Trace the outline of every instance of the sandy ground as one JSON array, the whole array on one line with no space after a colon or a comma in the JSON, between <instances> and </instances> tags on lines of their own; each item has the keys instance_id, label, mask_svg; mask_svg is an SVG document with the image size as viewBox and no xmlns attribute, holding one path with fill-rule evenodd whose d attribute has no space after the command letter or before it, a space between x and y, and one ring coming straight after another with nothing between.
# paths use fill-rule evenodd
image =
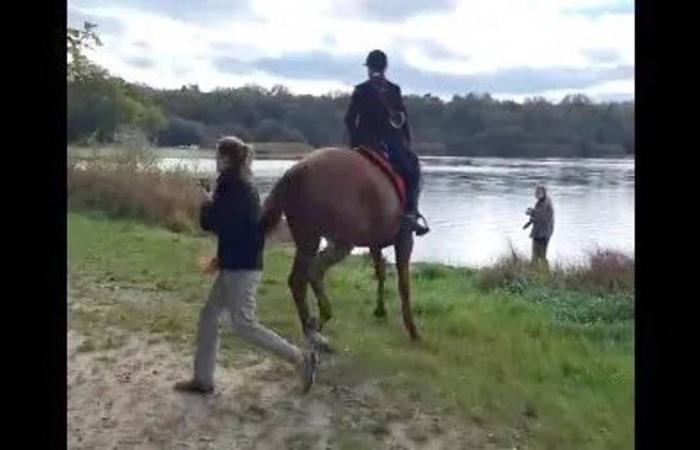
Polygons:
<instances>
[{"instance_id":1,"label":"sandy ground","mask_svg":"<svg viewBox=\"0 0 700 450\"><path fill-rule=\"evenodd\" d=\"M217 367L217 393L207 397L175 392L172 387L176 381L186 379L190 374L192 354L177 350L168 343L156 342L147 335L130 335L118 349L81 351L80 344L87 338L74 330L68 330L68 449L268 449L453 449L498 448L485 430L445 417L430 416L417 405L409 412L392 404L391 394L381 390L373 379L356 386L345 386L323 377L323 368L342 356L324 356L318 381L308 396L301 396L298 380L287 364L249 351L236 352L234 368ZM103 287L99 286L87 291L94 295ZM68 300L73 306L78 301L73 294ZM83 307L91 299L83 298L79 301Z\"/></svg>"}]
</instances>

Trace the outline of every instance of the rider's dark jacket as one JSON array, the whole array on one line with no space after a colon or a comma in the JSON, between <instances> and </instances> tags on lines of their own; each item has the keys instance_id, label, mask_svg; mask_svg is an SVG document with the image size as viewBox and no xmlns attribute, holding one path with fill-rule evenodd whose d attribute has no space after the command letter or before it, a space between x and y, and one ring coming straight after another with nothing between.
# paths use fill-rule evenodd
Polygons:
<instances>
[{"instance_id":1,"label":"rider's dark jacket","mask_svg":"<svg viewBox=\"0 0 700 450\"><path fill-rule=\"evenodd\" d=\"M382 77L375 76L355 87L345 118L345 122L349 134L351 147L362 145L376 145L385 140L398 137L393 135L400 135L410 143L411 137L406 110L403 100L400 87ZM402 112L406 115L406 119L400 131L389 124L389 113L387 106L397 112ZM385 99L385 105L380 96Z\"/></svg>"}]
</instances>

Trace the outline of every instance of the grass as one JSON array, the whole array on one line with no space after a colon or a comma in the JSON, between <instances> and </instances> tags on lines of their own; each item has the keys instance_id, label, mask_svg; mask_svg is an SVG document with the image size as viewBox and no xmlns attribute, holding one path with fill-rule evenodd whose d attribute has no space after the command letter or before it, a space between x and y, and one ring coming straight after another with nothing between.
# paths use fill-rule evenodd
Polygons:
<instances>
[{"instance_id":1,"label":"grass","mask_svg":"<svg viewBox=\"0 0 700 450\"><path fill-rule=\"evenodd\" d=\"M633 447L633 347L633 298L628 289L587 289L585 283L574 282L575 276L532 274L497 282L494 273L429 264L414 265L412 291L415 317L424 340L417 344L410 343L402 327L394 271L388 273L386 303L389 320L384 323L373 318L375 286L372 269L364 257L351 257L330 272L327 281L335 318L328 324L327 334L338 351L337 364L323 369L320 382L353 384L373 380L394 398L408 399L398 414L411 414L411 407L430 408L493 431L497 445L537 449L616 449ZM68 214L69 273L130 288L135 293L129 301L103 300L102 308L81 308L71 303L70 324L89 336L107 327L146 333L188 348L192 346L197 317L212 280L200 273L198 257L213 254L213 240L199 236L173 233L161 227L130 219L115 219L106 213L81 211ZM264 278L259 291L259 319L292 341L302 343L296 311L285 284L291 264L292 249L278 245L266 249ZM245 345L226 332L222 344L223 359L228 359ZM346 446L354 446L350 435Z\"/></svg>"},{"instance_id":2,"label":"grass","mask_svg":"<svg viewBox=\"0 0 700 450\"><path fill-rule=\"evenodd\" d=\"M77 348L77 352L91 352L108 350L118 348L124 345L126 341L126 336L122 335L116 335L106 334L108 335L99 337L93 336L88 336Z\"/></svg>"}]
</instances>

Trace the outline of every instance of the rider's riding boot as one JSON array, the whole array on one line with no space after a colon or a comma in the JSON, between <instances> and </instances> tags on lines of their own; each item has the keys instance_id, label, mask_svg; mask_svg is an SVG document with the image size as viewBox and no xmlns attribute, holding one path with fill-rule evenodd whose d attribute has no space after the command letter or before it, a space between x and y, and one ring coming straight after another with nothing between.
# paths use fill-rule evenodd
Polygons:
<instances>
[{"instance_id":1,"label":"rider's riding boot","mask_svg":"<svg viewBox=\"0 0 700 450\"><path fill-rule=\"evenodd\" d=\"M430 230L427 224L427 220L418 212L419 180L415 178L409 179L409 186L405 212L402 219L404 226L415 232L418 237L422 236L428 233ZM422 220L422 225L419 220Z\"/></svg>"},{"instance_id":2,"label":"rider's riding boot","mask_svg":"<svg viewBox=\"0 0 700 450\"><path fill-rule=\"evenodd\" d=\"M422 236L426 234L430 231L425 218L419 213L415 211L411 211L405 213L403 217L404 225L408 227L415 232L417 236ZM422 220L424 224L420 224L419 220Z\"/></svg>"}]
</instances>

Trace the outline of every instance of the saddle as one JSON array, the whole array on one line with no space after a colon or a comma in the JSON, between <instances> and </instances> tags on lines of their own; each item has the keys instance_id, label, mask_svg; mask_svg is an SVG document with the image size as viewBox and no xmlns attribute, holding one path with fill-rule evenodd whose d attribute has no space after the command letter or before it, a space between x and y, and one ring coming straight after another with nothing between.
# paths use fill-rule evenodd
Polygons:
<instances>
[{"instance_id":1,"label":"saddle","mask_svg":"<svg viewBox=\"0 0 700 450\"><path fill-rule=\"evenodd\" d=\"M407 197L406 184L403 179L393 167L387 156L377 149L375 149L366 145L361 145L353 149L366 158L377 167L388 177L395 189L402 207L406 206Z\"/></svg>"}]
</instances>

